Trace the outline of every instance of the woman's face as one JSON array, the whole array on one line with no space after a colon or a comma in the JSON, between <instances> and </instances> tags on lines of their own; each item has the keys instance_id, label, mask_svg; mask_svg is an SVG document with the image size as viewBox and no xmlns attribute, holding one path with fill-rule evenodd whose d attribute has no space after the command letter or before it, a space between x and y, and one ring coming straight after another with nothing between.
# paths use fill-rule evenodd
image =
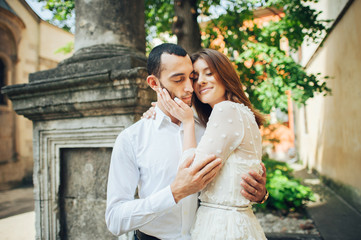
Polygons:
<instances>
[{"instance_id":1,"label":"woman's face","mask_svg":"<svg viewBox=\"0 0 361 240\"><path fill-rule=\"evenodd\" d=\"M194 80L193 85L194 91L198 99L203 103L208 104L213 108L215 104L216 104L225 100L225 93L226 91L224 85L220 81L216 79L215 74L211 70L208 65L206 61L202 59L199 59L194 62L193 66L195 75L199 77Z\"/></svg>"}]
</instances>

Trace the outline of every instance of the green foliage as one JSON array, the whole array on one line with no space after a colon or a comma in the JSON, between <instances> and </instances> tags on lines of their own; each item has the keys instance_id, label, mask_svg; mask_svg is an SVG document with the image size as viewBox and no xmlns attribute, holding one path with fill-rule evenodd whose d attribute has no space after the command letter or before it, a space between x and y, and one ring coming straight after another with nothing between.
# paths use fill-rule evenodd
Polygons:
<instances>
[{"instance_id":1,"label":"green foliage","mask_svg":"<svg viewBox=\"0 0 361 240\"><path fill-rule=\"evenodd\" d=\"M146 6L145 15L145 24L147 44L146 48L148 53L149 53L154 46L153 46L151 42L155 37L165 42L169 41L163 36L174 36L172 29L173 22L175 17L174 8L174 0L145 0L145 8ZM195 0L198 4L198 13L200 13L204 16L210 16L209 10L211 6L220 5L220 0Z\"/></svg>"},{"instance_id":2,"label":"green foliage","mask_svg":"<svg viewBox=\"0 0 361 240\"><path fill-rule=\"evenodd\" d=\"M207 25L204 46L209 47L210 43L220 35L222 35L226 44L226 50L230 58L237 66L237 70L253 105L265 113L269 113L273 107L277 107L287 113L287 100L286 91L290 91L292 100L300 105L305 104L308 99L314 97L315 93L321 93L326 95L332 91L325 84L326 75L323 79L319 74L309 74L305 72L302 66L298 64L288 55L298 49L304 40L317 42L326 31L325 22L318 19L321 12L312 9L301 0L283 0L261 1L247 0L249 1L227 1L234 3L229 6L223 6L226 13L214 19ZM254 23L254 17L253 13L255 9L272 9L270 8L283 9L285 16L279 16L279 21L271 21L259 26ZM290 52L281 49L281 41L288 41Z\"/></svg>"},{"instance_id":3,"label":"green foliage","mask_svg":"<svg viewBox=\"0 0 361 240\"><path fill-rule=\"evenodd\" d=\"M171 33L173 17L174 17L173 3L169 1L157 0L145 0L145 4L146 8L145 16L146 22L145 21L146 33L147 37L156 37L163 33Z\"/></svg>"},{"instance_id":4,"label":"green foliage","mask_svg":"<svg viewBox=\"0 0 361 240\"><path fill-rule=\"evenodd\" d=\"M232 0L214 1L198 0L198 14L202 16L208 16L210 20L205 25L203 29L202 42L203 47L210 47L211 43L221 35L224 39L226 47L224 51L236 65L240 78L253 105L265 113L269 113L274 106L286 112L288 105L286 91L290 91L292 100L299 105L305 104L308 99L319 93L326 95L332 92L324 81L329 77L318 74L309 74L304 71L303 67L295 62L288 54L297 51L303 42L318 42L327 30L325 26L326 20L319 20L320 12L309 7L308 3L317 2L316 0L303 1L299 0L246 0L240 1ZM147 24L156 28L156 35L165 32L172 35L171 28L173 16L160 10L171 11L172 1L146 0L146 5L151 4L151 9L159 9L157 13L152 10L148 11L146 17ZM279 17L279 21L271 21L258 27L254 22L254 11L261 9L282 9L285 14ZM281 41L288 41L290 52L281 48ZM220 14L216 17L212 16L211 11L212 6Z\"/></svg>"},{"instance_id":5,"label":"green foliage","mask_svg":"<svg viewBox=\"0 0 361 240\"><path fill-rule=\"evenodd\" d=\"M266 157L263 161L266 167L267 175L267 180L266 187L270 194L269 199L265 203L261 205L259 204L255 206L258 209L264 209L266 208L271 209L288 210L293 211L302 209L307 201L315 201L314 196L312 190L308 187L301 184L299 179L295 179L292 175L293 169L289 167L287 163L272 160Z\"/></svg>"},{"instance_id":6,"label":"green foliage","mask_svg":"<svg viewBox=\"0 0 361 240\"><path fill-rule=\"evenodd\" d=\"M49 20L49 22L62 28L67 31L70 31L71 29L74 25L74 21L71 20L74 19L75 15L75 0L38 0L38 2L44 2L46 3L44 7L44 8L50 10L53 14L53 18Z\"/></svg>"},{"instance_id":7,"label":"green foliage","mask_svg":"<svg viewBox=\"0 0 361 240\"><path fill-rule=\"evenodd\" d=\"M285 53L276 47L270 46L264 43L256 43L249 41L243 45L242 52L237 56L232 58L237 65L237 68L250 99L252 103L257 109L261 109L264 113L269 113L273 107L279 107L282 111L287 112L287 98L286 91L291 91L292 100L300 105L305 104L308 99L314 97L315 92L326 94L331 91L326 85L319 75L307 74L304 70L301 65L297 64L291 57L285 55ZM246 66L245 62L253 63L250 67Z\"/></svg>"},{"instance_id":8,"label":"green foliage","mask_svg":"<svg viewBox=\"0 0 361 240\"><path fill-rule=\"evenodd\" d=\"M59 53L63 53L64 55L68 54L72 52L74 48L74 42L68 42L65 46L61 47L55 51L55 54Z\"/></svg>"},{"instance_id":9,"label":"green foliage","mask_svg":"<svg viewBox=\"0 0 361 240\"><path fill-rule=\"evenodd\" d=\"M296 63L289 55L293 52L297 51L303 42L318 42L327 31L325 24L328 20L319 20L321 12L311 8L309 3L317 2L317 0L219 0L195 0L198 7L196 11L202 18L207 17L208 21L202 24L202 47L210 47L213 40L217 39L220 35L224 38L225 46L224 51L235 64L241 80L250 99L255 107L265 113L269 113L271 109L275 107L287 112L287 100L286 91L290 91L292 100L300 105L305 104L308 99L314 97L316 93L326 95L332 92L326 85L327 76L306 73L302 66ZM174 0L145 0L145 23L147 38L147 52L153 47L150 43L152 39L157 38L167 41L164 36L172 35L172 25L175 18L174 9ZM74 0L67 1L63 0L37 0L46 3L45 7L53 12L54 16L51 22L68 30L72 27L67 20L74 17ZM254 23L254 12L261 9L268 10L281 9L285 15L279 15L278 21L270 21L260 27ZM289 51L281 48L282 41L287 41L290 49Z\"/></svg>"}]
</instances>

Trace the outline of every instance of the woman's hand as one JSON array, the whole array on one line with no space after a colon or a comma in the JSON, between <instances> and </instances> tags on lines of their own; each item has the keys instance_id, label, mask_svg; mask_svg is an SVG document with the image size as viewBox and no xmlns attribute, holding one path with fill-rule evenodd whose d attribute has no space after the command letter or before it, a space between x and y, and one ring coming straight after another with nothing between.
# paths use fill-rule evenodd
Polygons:
<instances>
[{"instance_id":1,"label":"woman's hand","mask_svg":"<svg viewBox=\"0 0 361 240\"><path fill-rule=\"evenodd\" d=\"M151 119L155 119L156 115L156 112L154 108L155 108L156 104L157 103L153 102L151 103L152 107L151 107L145 112L143 114L141 118Z\"/></svg>"},{"instance_id":2,"label":"woman's hand","mask_svg":"<svg viewBox=\"0 0 361 240\"><path fill-rule=\"evenodd\" d=\"M173 98L172 100L167 90L165 89L158 89L157 91L158 97L158 101L164 106L165 110L169 112L169 113L180 121L184 124L190 123L194 123L194 121L193 110L185 103L181 100L176 97L175 97L174 101Z\"/></svg>"}]
</instances>

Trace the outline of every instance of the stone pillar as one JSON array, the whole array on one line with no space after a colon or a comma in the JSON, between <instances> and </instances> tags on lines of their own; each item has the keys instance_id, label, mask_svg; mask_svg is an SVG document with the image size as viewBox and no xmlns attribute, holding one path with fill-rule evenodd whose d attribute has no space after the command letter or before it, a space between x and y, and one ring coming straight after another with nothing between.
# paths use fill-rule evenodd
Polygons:
<instances>
[{"instance_id":1,"label":"stone pillar","mask_svg":"<svg viewBox=\"0 0 361 240\"><path fill-rule=\"evenodd\" d=\"M7 86L1 90L11 99L15 112L33 120L34 167L34 187L37 239L116 239L106 229L104 217L106 197L106 184L111 152L116 136L125 128L135 122L155 98L153 91L147 85L145 79L147 75L146 70L144 18L144 0L76 0L76 37L75 41L76 51L72 57L60 63L57 68L30 74L28 84Z\"/></svg>"},{"instance_id":2,"label":"stone pillar","mask_svg":"<svg viewBox=\"0 0 361 240\"><path fill-rule=\"evenodd\" d=\"M76 23L75 46L75 51L83 48L101 44L120 44L129 48L133 48L143 52L145 51L145 40L144 17L144 4L142 0L127 1L111 0L104 1L100 0L95 0L91 1L87 0L76 0Z\"/></svg>"}]
</instances>

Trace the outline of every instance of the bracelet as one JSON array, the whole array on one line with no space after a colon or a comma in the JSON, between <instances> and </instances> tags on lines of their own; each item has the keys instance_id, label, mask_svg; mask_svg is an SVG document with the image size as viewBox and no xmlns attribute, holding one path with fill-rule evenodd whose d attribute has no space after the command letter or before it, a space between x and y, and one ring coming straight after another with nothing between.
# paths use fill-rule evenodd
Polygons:
<instances>
[{"instance_id":1,"label":"bracelet","mask_svg":"<svg viewBox=\"0 0 361 240\"><path fill-rule=\"evenodd\" d=\"M269 197L269 193L266 188L266 193L264 197L261 202L258 202L258 204L262 204L266 202Z\"/></svg>"}]
</instances>

